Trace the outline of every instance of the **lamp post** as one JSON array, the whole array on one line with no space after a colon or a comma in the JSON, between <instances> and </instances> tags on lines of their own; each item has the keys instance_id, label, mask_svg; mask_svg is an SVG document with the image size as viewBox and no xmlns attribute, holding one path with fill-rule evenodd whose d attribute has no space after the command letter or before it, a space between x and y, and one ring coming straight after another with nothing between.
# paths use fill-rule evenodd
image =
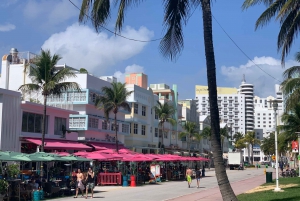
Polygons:
<instances>
[{"instance_id":1,"label":"lamp post","mask_svg":"<svg viewBox=\"0 0 300 201\"><path fill-rule=\"evenodd\" d=\"M277 115L278 103L279 101L275 99L275 100L270 101L272 102L273 110L274 108L275 125L274 123L275 127L275 159L276 175L276 186L274 190L275 191L280 191L281 189L279 187L278 170L278 148L277 131Z\"/></svg>"}]
</instances>

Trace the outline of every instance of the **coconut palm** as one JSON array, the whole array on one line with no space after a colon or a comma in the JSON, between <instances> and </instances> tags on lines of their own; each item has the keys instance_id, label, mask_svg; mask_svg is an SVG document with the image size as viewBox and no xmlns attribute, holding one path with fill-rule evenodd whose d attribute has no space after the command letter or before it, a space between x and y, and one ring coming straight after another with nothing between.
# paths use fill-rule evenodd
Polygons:
<instances>
[{"instance_id":1,"label":"coconut palm","mask_svg":"<svg viewBox=\"0 0 300 201\"><path fill-rule=\"evenodd\" d=\"M280 29L277 40L277 44L278 50L281 50L281 59L283 66L285 61L285 57L287 56L290 51L292 45L299 32L298 28L300 24L299 15L300 9L298 0L245 0L243 4L242 8L245 9L258 4L264 4L268 7L260 16L257 20L255 25L256 29L262 27L266 25L270 22L273 17L280 22Z\"/></svg>"},{"instance_id":2,"label":"coconut palm","mask_svg":"<svg viewBox=\"0 0 300 201\"><path fill-rule=\"evenodd\" d=\"M172 105L168 102L164 102L163 104L158 101L157 100L157 104L154 108L155 112L158 117L159 121L159 124L161 128L162 133L161 138L161 142L159 148L160 148L160 152L162 153L165 151L163 150L164 144L164 139L165 129L164 125L166 122L172 125L172 126L176 125L176 121L174 118L175 113L176 111L173 105Z\"/></svg>"},{"instance_id":3,"label":"coconut palm","mask_svg":"<svg viewBox=\"0 0 300 201\"><path fill-rule=\"evenodd\" d=\"M213 152L214 164L224 164L221 147L220 130L220 125L217 95L216 72L214 49L213 43L212 24L211 0L163 0L164 14L163 22L166 32L160 43L160 49L162 54L167 58L172 60L176 60L182 51L184 46L183 27L191 17L191 11L195 10L200 5L202 9L202 17L204 37L204 44L206 60L207 72L208 88L210 100L210 110L212 134L211 139ZM89 19L92 19L92 23L96 31L101 31L101 29L109 20L111 13L111 1L107 0L83 0L79 18L79 22L85 22ZM215 168L216 175L223 200L227 200L236 201L237 199L231 187L226 173L225 166L221 165L217 165ZM124 23L125 14L128 7L139 4L143 0L123 0L116 2L115 6L119 4L115 26L115 31L121 31Z\"/></svg>"},{"instance_id":4,"label":"coconut palm","mask_svg":"<svg viewBox=\"0 0 300 201\"><path fill-rule=\"evenodd\" d=\"M244 137L243 133L239 132L238 132L236 133L235 133L233 137L234 141L234 147L239 150L245 148L246 146L243 140L244 138Z\"/></svg>"},{"instance_id":5,"label":"coconut palm","mask_svg":"<svg viewBox=\"0 0 300 201\"><path fill-rule=\"evenodd\" d=\"M211 136L211 131L210 127L205 127L202 131L200 135L202 136L202 138L210 140Z\"/></svg>"},{"instance_id":6,"label":"coconut palm","mask_svg":"<svg viewBox=\"0 0 300 201\"><path fill-rule=\"evenodd\" d=\"M132 91L128 92L126 89L126 84L125 84L118 82L113 82L110 87L106 86L102 87L102 91L103 95L97 97L95 102L95 106L100 110L103 110L106 118L108 121L109 117L109 114L112 112L114 115L114 123L113 128L115 132L116 144L116 150L117 154L119 152L118 141L118 129L119 129L117 125L117 115L120 109L124 109L126 111L130 112L131 108L127 101L126 101L132 92Z\"/></svg>"},{"instance_id":7,"label":"coconut palm","mask_svg":"<svg viewBox=\"0 0 300 201\"><path fill-rule=\"evenodd\" d=\"M190 154L191 144L191 140L195 139L196 140L200 141L201 137L201 135L197 131L197 127L196 123L188 121L183 125L184 132L180 132L179 137L181 138L185 137L187 140L188 144L189 156Z\"/></svg>"},{"instance_id":8,"label":"coconut palm","mask_svg":"<svg viewBox=\"0 0 300 201\"><path fill-rule=\"evenodd\" d=\"M258 146L261 142L260 140L256 138L256 133L253 131L248 131L245 135L245 136L243 140L244 142L249 144L251 147L252 163L252 164L254 163L253 150L254 145L258 144Z\"/></svg>"},{"instance_id":9,"label":"coconut palm","mask_svg":"<svg viewBox=\"0 0 300 201\"><path fill-rule=\"evenodd\" d=\"M229 136L228 131L226 127L220 129L221 143L222 151L223 153L224 142L226 137L228 140ZM211 139L211 128L209 127L205 127L201 133L201 136L202 138Z\"/></svg>"},{"instance_id":10,"label":"coconut palm","mask_svg":"<svg viewBox=\"0 0 300 201\"><path fill-rule=\"evenodd\" d=\"M294 66L284 71L283 76L284 80L281 84L281 88L284 96L285 96L285 107L286 111L293 110L298 103L299 103L300 97L300 66Z\"/></svg>"},{"instance_id":11,"label":"coconut palm","mask_svg":"<svg viewBox=\"0 0 300 201\"><path fill-rule=\"evenodd\" d=\"M72 70L68 68L62 68L61 70L57 70L55 66L61 58L58 54L51 55L51 52L48 50L41 50L41 54L37 56L33 63L27 70L31 70L29 75L33 83L28 84L24 84L19 87L23 94L34 92L39 92L43 95L44 101L43 100L44 108L43 113L42 134L42 138L41 151L44 152L44 141L46 129L46 124L47 102L47 98L52 95L56 95L60 96L63 93L69 90L73 90L80 91L79 85L75 82L63 82L68 78L77 77Z\"/></svg>"}]
</instances>

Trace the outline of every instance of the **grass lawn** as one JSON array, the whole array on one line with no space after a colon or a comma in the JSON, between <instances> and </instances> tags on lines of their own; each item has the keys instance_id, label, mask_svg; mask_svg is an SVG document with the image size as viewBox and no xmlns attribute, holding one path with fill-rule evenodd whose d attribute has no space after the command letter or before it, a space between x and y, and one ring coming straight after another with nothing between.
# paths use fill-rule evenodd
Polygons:
<instances>
[{"instance_id":1,"label":"grass lawn","mask_svg":"<svg viewBox=\"0 0 300 201\"><path fill-rule=\"evenodd\" d=\"M279 186L285 191L281 192L272 192L275 187L275 181L273 181L273 183L264 184L259 188L262 188L262 191L253 192L253 193L242 194L237 196L239 201L299 201L300 199L300 179L299 177L296 177L292 178L280 178L279 181ZM267 188L264 191L263 188Z\"/></svg>"}]
</instances>

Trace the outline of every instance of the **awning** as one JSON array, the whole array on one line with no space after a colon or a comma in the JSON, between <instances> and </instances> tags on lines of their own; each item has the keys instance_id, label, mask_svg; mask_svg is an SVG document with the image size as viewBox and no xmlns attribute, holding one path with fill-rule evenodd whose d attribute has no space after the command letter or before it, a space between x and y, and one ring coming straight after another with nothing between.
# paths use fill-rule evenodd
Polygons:
<instances>
[{"instance_id":1,"label":"awning","mask_svg":"<svg viewBox=\"0 0 300 201\"><path fill-rule=\"evenodd\" d=\"M114 143L115 144L105 143L90 142L86 142L90 145L93 146L96 150L111 149L116 149L116 144ZM125 148L123 144L118 144L118 148L120 149L124 149Z\"/></svg>"},{"instance_id":2,"label":"awning","mask_svg":"<svg viewBox=\"0 0 300 201\"><path fill-rule=\"evenodd\" d=\"M70 141L59 140L53 139L45 139L45 144L44 148L50 150L56 149L71 150L91 150L92 148L88 146L81 143ZM33 143L37 145L41 145L42 144L42 140L41 139L31 138L25 138L26 141Z\"/></svg>"}]
</instances>

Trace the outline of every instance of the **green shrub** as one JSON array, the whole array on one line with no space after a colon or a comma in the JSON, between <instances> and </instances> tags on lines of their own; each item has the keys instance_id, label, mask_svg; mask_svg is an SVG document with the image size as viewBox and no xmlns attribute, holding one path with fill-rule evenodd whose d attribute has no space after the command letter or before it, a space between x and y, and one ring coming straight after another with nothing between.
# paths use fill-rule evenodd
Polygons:
<instances>
[{"instance_id":1,"label":"green shrub","mask_svg":"<svg viewBox=\"0 0 300 201\"><path fill-rule=\"evenodd\" d=\"M3 194L1 195L5 194L9 186L8 182L5 180L0 180L0 194Z\"/></svg>"}]
</instances>

